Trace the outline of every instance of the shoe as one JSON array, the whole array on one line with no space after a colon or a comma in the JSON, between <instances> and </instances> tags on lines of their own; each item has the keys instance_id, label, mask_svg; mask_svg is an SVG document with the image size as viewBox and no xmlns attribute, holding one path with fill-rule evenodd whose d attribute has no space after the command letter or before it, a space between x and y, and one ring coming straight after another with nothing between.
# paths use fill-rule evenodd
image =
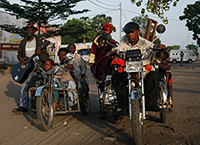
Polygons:
<instances>
[{"instance_id":1,"label":"shoe","mask_svg":"<svg viewBox=\"0 0 200 145\"><path fill-rule=\"evenodd\" d=\"M16 108L12 110L12 112L20 114L25 113L29 112L28 111L27 108L21 107L17 108Z\"/></svg>"}]
</instances>

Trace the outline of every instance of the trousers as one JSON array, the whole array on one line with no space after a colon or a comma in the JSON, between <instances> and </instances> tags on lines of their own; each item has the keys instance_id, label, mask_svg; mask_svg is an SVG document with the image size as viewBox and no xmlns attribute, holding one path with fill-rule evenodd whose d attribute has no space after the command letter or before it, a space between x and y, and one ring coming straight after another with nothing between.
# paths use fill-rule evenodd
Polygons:
<instances>
[{"instance_id":1,"label":"trousers","mask_svg":"<svg viewBox=\"0 0 200 145\"><path fill-rule=\"evenodd\" d=\"M21 89L20 105L20 106L26 108L27 108L29 104L29 97L27 95L27 88L30 81L32 77L36 75L37 73L33 71L29 74L29 75L26 81L22 84Z\"/></svg>"}]
</instances>

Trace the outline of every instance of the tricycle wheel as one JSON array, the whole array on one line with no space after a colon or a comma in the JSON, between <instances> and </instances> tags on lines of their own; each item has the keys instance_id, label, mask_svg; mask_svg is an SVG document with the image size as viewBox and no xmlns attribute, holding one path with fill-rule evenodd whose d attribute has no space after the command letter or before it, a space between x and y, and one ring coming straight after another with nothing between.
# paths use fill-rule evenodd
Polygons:
<instances>
[{"instance_id":1,"label":"tricycle wheel","mask_svg":"<svg viewBox=\"0 0 200 145\"><path fill-rule=\"evenodd\" d=\"M161 110L160 117L162 123L166 123L167 117L167 108L164 108Z\"/></svg>"},{"instance_id":2,"label":"tricycle wheel","mask_svg":"<svg viewBox=\"0 0 200 145\"><path fill-rule=\"evenodd\" d=\"M54 112L53 99L50 103L49 100L48 94L49 94L47 89L43 89L41 95L42 96L38 96L36 102L36 106L37 118L40 122L40 128L41 126L42 130L47 131L52 128L53 124L54 116Z\"/></svg>"},{"instance_id":3,"label":"tricycle wheel","mask_svg":"<svg viewBox=\"0 0 200 145\"><path fill-rule=\"evenodd\" d=\"M84 94L86 95L84 98L80 100L80 108L82 112L84 115L88 115L90 110L90 103L89 94L88 93Z\"/></svg>"}]
</instances>

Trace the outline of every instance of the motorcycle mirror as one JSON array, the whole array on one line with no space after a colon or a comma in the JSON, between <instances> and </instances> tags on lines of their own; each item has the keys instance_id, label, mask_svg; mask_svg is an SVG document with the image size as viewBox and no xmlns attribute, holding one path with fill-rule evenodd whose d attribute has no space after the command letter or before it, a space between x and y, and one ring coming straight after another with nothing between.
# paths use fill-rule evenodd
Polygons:
<instances>
[{"instance_id":1,"label":"motorcycle mirror","mask_svg":"<svg viewBox=\"0 0 200 145\"><path fill-rule=\"evenodd\" d=\"M35 58L36 62L40 61L39 60L39 58L38 54Z\"/></svg>"},{"instance_id":2,"label":"motorcycle mirror","mask_svg":"<svg viewBox=\"0 0 200 145\"><path fill-rule=\"evenodd\" d=\"M73 54L69 52L69 53L66 54L66 57L65 62L73 59Z\"/></svg>"},{"instance_id":3,"label":"motorcycle mirror","mask_svg":"<svg viewBox=\"0 0 200 145\"><path fill-rule=\"evenodd\" d=\"M163 24L159 24L157 27L157 32L160 34L164 33L166 29L164 25Z\"/></svg>"},{"instance_id":4,"label":"motorcycle mirror","mask_svg":"<svg viewBox=\"0 0 200 145\"><path fill-rule=\"evenodd\" d=\"M110 41L112 38L110 34L109 33L105 33L103 36L103 39L107 41Z\"/></svg>"}]
</instances>

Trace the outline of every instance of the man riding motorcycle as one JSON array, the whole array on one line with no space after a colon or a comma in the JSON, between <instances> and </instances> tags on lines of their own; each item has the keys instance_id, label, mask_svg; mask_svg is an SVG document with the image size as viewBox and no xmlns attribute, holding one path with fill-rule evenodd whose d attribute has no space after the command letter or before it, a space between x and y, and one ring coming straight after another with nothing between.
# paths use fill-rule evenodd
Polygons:
<instances>
[{"instance_id":1,"label":"man riding motorcycle","mask_svg":"<svg viewBox=\"0 0 200 145\"><path fill-rule=\"evenodd\" d=\"M140 32L139 26L137 23L133 22L128 22L124 27L124 31L126 34L126 38L123 39L116 49L119 51L127 52L125 51L135 49L140 49L142 54L143 54L144 50L147 48L152 46L152 42L149 41L139 36ZM157 101L160 95L159 88L159 75L158 73L154 71L150 71L149 73L143 73L145 77L144 82L144 86L146 102L146 108L149 110L155 110L155 111L159 110L158 106L157 105ZM112 78L113 85L115 89L117 96L118 103L120 106L122 110L121 110L120 114L125 114L128 110L128 85L127 87L128 82L127 77L127 73L125 72L121 73L115 72ZM150 64L152 57L149 57L149 59L143 61L143 65ZM110 52L106 55L108 56L114 52ZM148 50L147 55L151 52L149 51Z\"/></svg>"},{"instance_id":2,"label":"man riding motorcycle","mask_svg":"<svg viewBox=\"0 0 200 145\"><path fill-rule=\"evenodd\" d=\"M103 35L106 33L112 33L113 27L111 24L107 23L104 23L102 27L102 35L96 36L92 44L90 58L89 62L91 67L91 71L93 75L94 76L97 83L97 85L101 92L103 92L104 87L102 84L102 77L108 74L108 70L112 68L110 66L112 59L105 57L107 53L111 51L113 47L112 45L108 45L104 39L103 41ZM117 46L115 40L113 39L112 38L109 42L115 46Z\"/></svg>"}]
</instances>

